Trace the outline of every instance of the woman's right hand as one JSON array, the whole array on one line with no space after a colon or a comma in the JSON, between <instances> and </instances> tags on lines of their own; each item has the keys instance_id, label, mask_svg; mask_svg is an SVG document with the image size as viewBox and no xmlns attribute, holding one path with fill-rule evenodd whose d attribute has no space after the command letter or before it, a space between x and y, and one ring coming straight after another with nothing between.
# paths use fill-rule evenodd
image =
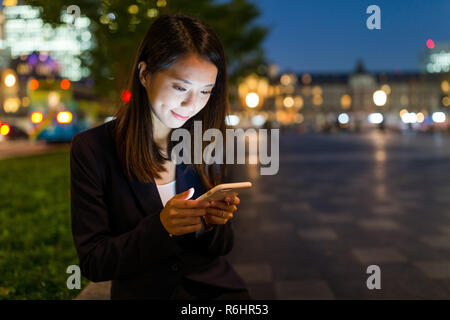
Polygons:
<instances>
[{"instance_id":1,"label":"woman's right hand","mask_svg":"<svg viewBox=\"0 0 450 320\"><path fill-rule=\"evenodd\" d=\"M192 196L194 192L193 188L187 189L187 191L177 194L168 201L160 214L160 219L162 224L169 234L174 235L183 235L188 233L195 232L202 227L201 217L206 215L206 210L210 205L209 201L193 200L189 200Z\"/></svg>"}]
</instances>

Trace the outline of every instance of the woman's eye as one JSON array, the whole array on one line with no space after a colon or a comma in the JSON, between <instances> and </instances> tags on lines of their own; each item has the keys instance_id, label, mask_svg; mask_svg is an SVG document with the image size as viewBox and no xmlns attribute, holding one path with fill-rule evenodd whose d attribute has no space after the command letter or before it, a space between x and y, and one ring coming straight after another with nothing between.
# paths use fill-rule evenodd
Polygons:
<instances>
[{"instance_id":1,"label":"woman's eye","mask_svg":"<svg viewBox=\"0 0 450 320\"><path fill-rule=\"evenodd\" d=\"M184 91L187 90L183 88L178 86L173 86L173 88L179 91Z\"/></svg>"},{"instance_id":2,"label":"woman's eye","mask_svg":"<svg viewBox=\"0 0 450 320\"><path fill-rule=\"evenodd\" d=\"M175 90L182 91L186 91L186 89L182 87L174 85L173 87ZM212 92L210 91L202 91L201 93L205 95L209 94Z\"/></svg>"}]
</instances>

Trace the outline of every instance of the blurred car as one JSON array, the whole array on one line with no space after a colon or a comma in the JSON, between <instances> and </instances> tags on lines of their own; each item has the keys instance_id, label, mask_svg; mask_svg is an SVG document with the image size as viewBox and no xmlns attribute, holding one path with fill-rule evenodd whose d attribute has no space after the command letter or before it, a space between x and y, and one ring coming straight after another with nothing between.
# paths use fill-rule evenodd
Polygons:
<instances>
[{"instance_id":1,"label":"blurred car","mask_svg":"<svg viewBox=\"0 0 450 320\"><path fill-rule=\"evenodd\" d=\"M14 125L5 123L1 123L0 126L1 130L0 131L0 141L13 140L18 140L22 139L23 140L27 140L29 137L26 131L25 131L19 127Z\"/></svg>"}]
</instances>

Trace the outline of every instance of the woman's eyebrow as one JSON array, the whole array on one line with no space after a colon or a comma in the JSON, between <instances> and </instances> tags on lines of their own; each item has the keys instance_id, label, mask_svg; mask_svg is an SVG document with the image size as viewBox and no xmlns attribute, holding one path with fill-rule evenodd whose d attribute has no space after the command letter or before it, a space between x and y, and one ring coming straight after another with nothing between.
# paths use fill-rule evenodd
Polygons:
<instances>
[{"instance_id":1,"label":"woman's eyebrow","mask_svg":"<svg viewBox=\"0 0 450 320\"><path fill-rule=\"evenodd\" d=\"M177 78L173 78L176 80L178 80L184 82L188 84L192 84L191 85L193 84L189 81L185 79ZM204 86L208 87L212 87L215 85L213 84L209 84Z\"/></svg>"}]
</instances>

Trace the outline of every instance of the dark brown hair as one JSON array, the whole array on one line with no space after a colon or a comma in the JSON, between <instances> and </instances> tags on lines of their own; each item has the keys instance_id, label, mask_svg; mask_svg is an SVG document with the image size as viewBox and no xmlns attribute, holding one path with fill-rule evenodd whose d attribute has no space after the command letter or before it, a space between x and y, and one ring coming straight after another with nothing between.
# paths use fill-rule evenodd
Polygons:
<instances>
[{"instance_id":1,"label":"dark brown hair","mask_svg":"<svg viewBox=\"0 0 450 320\"><path fill-rule=\"evenodd\" d=\"M190 132L193 138L194 121L201 121L203 133L210 128L220 129L225 141L225 117L229 111L228 100L226 62L223 47L218 37L210 27L196 18L178 14L176 15L162 15L153 22L139 47L127 87L132 96L128 102L122 102L115 116L117 120L114 133L114 138L119 158L126 173L129 177L134 176L141 182L148 182L153 181L152 177L160 179L160 172L164 171L163 163L170 159L164 155L154 140L151 108L146 91L139 78L138 64L141 60L147 63L146 73L154 74L169 67L179 58L190 53L195 53L213 63L218 69L217 78L206 106L182 126ZM218 164L194 164L193 159L194 155L191 151L191 162L207 189L222 182L226 166ZM170 156L173 144L168 135L168 155ZM202 153L206 145L202 142ZM225 160L225 147L222 154Z\"/></svg>"}]
</instances>

